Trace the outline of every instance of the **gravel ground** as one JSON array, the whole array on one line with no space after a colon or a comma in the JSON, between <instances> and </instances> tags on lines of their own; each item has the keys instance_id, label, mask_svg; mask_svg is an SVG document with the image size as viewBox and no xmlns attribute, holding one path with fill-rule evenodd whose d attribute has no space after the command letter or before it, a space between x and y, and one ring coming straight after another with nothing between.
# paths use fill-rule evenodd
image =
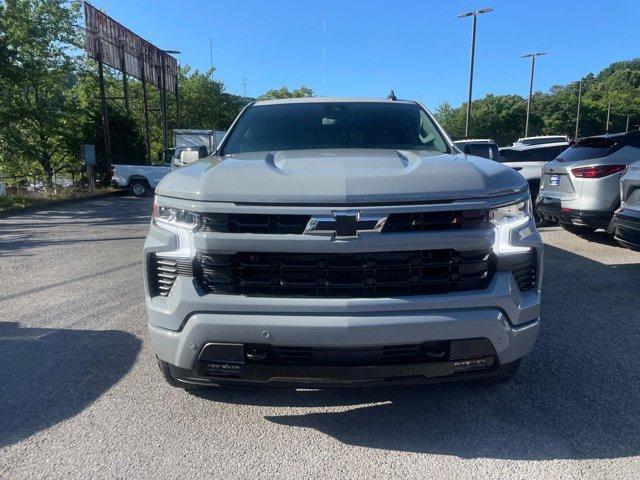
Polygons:
<instances>
[{"instance_id":1,"label":"gravel ground","mask_svg":"<svg viewBox=\"0 0 640 480\"><path fill-rule=\"evenodd\" d=\"M640 379L638 286L640 282L640 254L619 248L602 233L582 240L555 227L542 229L546 247L543 324L540 340L513 383L493 387L457 386L317 391L219 389L190 394L163 384L147 339L141 275L141 252L151 201L122 197L62 206L49 210L0 219L0 364L6 373L0 387L0 478L337 478L379 479L386 478L522 478L640 478Z\"/></svg>"}]
</instances>

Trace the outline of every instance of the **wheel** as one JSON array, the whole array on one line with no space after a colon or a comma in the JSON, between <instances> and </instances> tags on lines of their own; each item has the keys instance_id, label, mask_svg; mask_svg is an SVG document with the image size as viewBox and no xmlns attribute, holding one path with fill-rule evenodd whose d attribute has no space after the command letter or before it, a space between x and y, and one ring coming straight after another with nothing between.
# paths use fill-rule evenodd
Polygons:
<instances>
[{"instance_id":1,"label":"wheel","mask_svg":"<svg viewBox=\"0 0 640 480\"><path fill-rule=\"evenodd\" d=\"M157 358L158 365L164 379L169 385L175 388L181 388L185 390L192 390L202 388L198 385L196 385L182 382L178 382L173 376L170 371L169 364Z\"/></svg>"},{"instance_id":2,"label":"wheel","mask_svg":"<svg viewBox=\"0 0 640 480\"><path fill-rule=\"evenodd\" d=\"M589 226L576 225L565 223L560 223L560 226L565 230L573 234L580 236L588 235L594 233L597 228Z\"/></svg>"},{"instance_id":3,"label":"wheel","mask_svg":"<svg viewBox=\"0 0 640 480\"><path fill-rule=\"evenodd\" d=\"M150 190L148 183L144 180L132 180L130 187L132 192L134 196L139 197L143 197L147 195Z\"/></svg>"}]
</instances>

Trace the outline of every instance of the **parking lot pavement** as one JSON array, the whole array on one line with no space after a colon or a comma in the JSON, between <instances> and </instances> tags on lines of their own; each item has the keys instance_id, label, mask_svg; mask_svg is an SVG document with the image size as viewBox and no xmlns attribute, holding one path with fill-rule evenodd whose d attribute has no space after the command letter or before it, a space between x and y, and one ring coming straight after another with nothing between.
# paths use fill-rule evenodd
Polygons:
<instances>
[{"instance_id":1,"label":"parking lot pavement","mask_svg":"<svg viewBox=\"0 0 640 480\"><path fill-rule=\"evenodd\" d=\"M617 247L602 233L583 240L554 227L542 229L546 243L543 326L538 344L513 383L496 386L461 386L315 391L217 389L190 394L163 384L148 343L142 288L141 253L151 201L121 196L0 219L0 363L4 373L0 388L0 478L288 478L640 478L640 383L638 346L640 342L640 254Z\"/></svg>"}]
</instances>

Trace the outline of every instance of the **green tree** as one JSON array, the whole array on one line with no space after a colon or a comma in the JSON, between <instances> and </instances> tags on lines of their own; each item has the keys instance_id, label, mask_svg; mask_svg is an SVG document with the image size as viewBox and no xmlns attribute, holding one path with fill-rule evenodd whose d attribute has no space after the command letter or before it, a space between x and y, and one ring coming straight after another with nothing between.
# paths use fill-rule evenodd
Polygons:
<instances>
[{"instance_id":1,"label":"green tree","mask_svg":"<svg viewBox=\"0 0 640 480\"><path fill-rule=\"evenodd\" d=\"M181 67L180 74L181 122L181 128L212 129L227 130L239 112L248 102L244 98L226 93L223 82L212 80L213 68L203 72L197 70L191 71L189 66Z\"/></svg>"},{"instance_id":2,"label":"green tree","mask_svg":"<svg viewBox=\"0 0 640 480\"><path fill-rule=\"evenodd\" d=\"M258 98L262 100L275 99L297 98L308 97L312 97L315 95L314 91L310 88L304 85L292 91L289 90L288 87L282 87L278 89L273 89L269 90Z\"/></svg>"},{"instance_id":3,"label":"green tree","mask_svg":"<svg viewBox=\"0 0 640 480\"><path fill-rule=\"evenodd\" d=\"M2 12L0 27L5 51L11 51L11 57L2 69L11 71L13 75L9 85L3 85L7 93L3 95L4 108L0 110L0 124L4 125L0 133L0 142L7 151L3 154L10 158L20 158L24 164L36 161L50 186L53 176L67 160L69 153L64 147L64 139L72 124L78 118L77 104L70 94L77 66L74 58L69 52L69 46L77 42L75 25L79 18L79 3L68 4L61 0L5 0Z\"/></svg>"}]
</instances>

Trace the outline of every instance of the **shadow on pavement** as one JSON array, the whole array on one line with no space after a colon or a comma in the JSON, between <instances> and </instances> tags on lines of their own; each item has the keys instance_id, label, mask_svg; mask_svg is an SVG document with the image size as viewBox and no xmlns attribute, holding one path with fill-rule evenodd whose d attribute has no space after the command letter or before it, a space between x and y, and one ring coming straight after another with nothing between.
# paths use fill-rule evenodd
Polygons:
<instances>
[{"instance_id":1,"label":"shadow on pavement","mask_svg":"<svg viewBox=\"0 0 640 480\"><path fill-rule=\"evenodd\" d=\"M18 441L67 419L81 412L121 379L132 368L141 347L141 340L126 332L115 330L98 331L45 329L41 328L20 328L16 322L0 322L0 364L3 370L3 377L0 386L0 448Z\"/></svg>"},{"instance_id":2,"label":"shadow on pavement","mask_svg":"<svg viewBox=\"0 0 640 480\"><path fill-rule=\"evenodd\" d=\"M114 197L108 199L88 200L70 203L35 212L27 212L0 220L0 257L20 255L18 251L48 246L61 245L69 245L94 242L109 242L133 240L144 240L144 235L122 235L114 237L104 236L105 233L113 232L116 226L144 226L150 219L152 198ZM71 229L85 229L83 234L71 230L62 238L48 236L48 229L54 229L68 224ZM108 227L103 232L102 227Z\"/></svg>"},{"instance_id":3,"label":"shadow on pavement","mask_svg":"<svg viewBox=\"0 0 640 480\"><path fill-rule=\"evenodd\" d=\"M636 287L640 282L640 265L606 265L551 246L546 246L543 312L543 326L538 343L531 355L523 362L519 375L514 382L493 387L477 385L452 385L414 388L308 391L247 389L243 390L219 389L197 391L196 395L216 401L271 407L319 408L317 413L268 416L269 421L282 425L315 429L350 445L411 452L451 455L467 458L525 459L532 460L609 458L640 455L640 384L638 346L640 342L640 314Z\"/></svg>"}]
</instances>

